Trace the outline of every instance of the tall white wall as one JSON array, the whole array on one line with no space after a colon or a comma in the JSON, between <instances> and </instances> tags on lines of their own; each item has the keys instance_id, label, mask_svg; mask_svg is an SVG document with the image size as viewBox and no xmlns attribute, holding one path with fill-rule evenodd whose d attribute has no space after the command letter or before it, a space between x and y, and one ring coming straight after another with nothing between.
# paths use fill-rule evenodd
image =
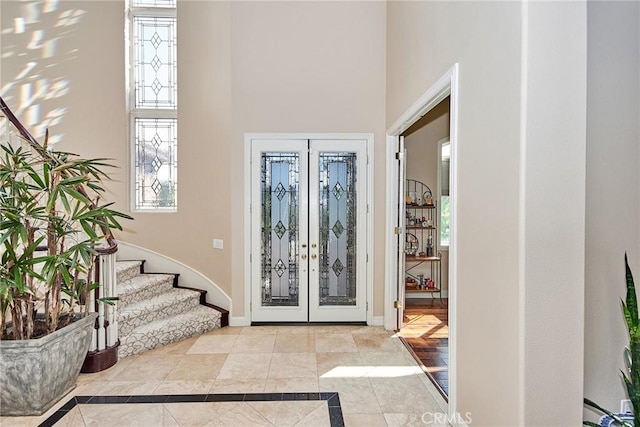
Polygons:
<instances>
[{"instance_id":1,"label":"tall white wall","mask_svg":"<svg viewBox=\"0 0 640 427\"><path fill-rule=\"evenodd\" d=\"M579 425L582 417L583 369L585 209L586 92L586 2L530 2L525 8L523 21L526 25L523 57L526 62L523 77L524 90L521 101L523 116L522 128L521 213L521 304L523 324L521 335L523 356L522 360L524 419L529 425Z\"/></svg>"},{"instance_id":2,"label":"tall white wall","mask_svg":"<svg viewBox=\"0 0 640 427\"><path fill-rule=\"evenodd\" d=\"M457 283L457 317L451 320L457 326L457 411L470 414L475 425L579 425L582 415L582 335L583 307L581 303L584 271L584 166L586 13L584 2L550 2L532 5L528 11L521 2L388 2L387 123L391 124L423 93L456 62L460 66L457 197L458 202ZM563 199L553 193L544 198L552 183L570 196ZM559 91L561 102L554 102L551 92ZM551 208L552 201L562 207L561 212ZM550 230L540 228L547 217Z\"/></svg>"},{"instance_id":3,"label":"tall white wall","mask_svg":"<svg viewBox=\"0 0 640 427\"><path fill-rule=\"evenodd\" d=\"M620 303L626 292L623 255L628 252L630 266L638 282L640 275L640 170L640 2L618 2L592 1L588 3L587 126L585 293L585 338L584 395L612 410L618 410L621 400L627 396L618 370L624 369L623 350L628 340ZM586 413L587 418L596 419L600 414Z\"/></svg>"}]
</instances>

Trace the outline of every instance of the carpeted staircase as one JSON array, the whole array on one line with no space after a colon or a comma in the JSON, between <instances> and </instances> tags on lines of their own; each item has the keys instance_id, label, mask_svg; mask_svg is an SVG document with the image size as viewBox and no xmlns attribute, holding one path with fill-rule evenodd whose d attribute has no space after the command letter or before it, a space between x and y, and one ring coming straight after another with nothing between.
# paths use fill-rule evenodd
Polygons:
<instances>
[{"instance_id":1,"label":"carpeted staircase","mask_svg":"<svg viewBox=\"0 0 640 427\"><path fill-rule=\"evenodd\" d=\"M144 261L118 261L116 266L118 295L118 327L120 343L117 357L122 358L185 339L227 325L228 314L225 310L206 304L205 297L206 291L180 287L177 285L178 275L172 274L144 273Z\"/></svg>"}]
</instances>

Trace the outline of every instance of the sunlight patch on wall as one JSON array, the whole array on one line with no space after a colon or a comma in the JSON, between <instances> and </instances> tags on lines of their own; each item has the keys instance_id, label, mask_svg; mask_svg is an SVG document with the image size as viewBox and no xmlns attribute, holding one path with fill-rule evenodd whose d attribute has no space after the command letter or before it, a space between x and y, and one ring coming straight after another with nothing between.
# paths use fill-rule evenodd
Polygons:
<instances>
[{"instance_id":1,"label":"sunlight patch on wall","mask_svg":"<svg viewBox=\"0 0 640 427\"><path fill-rule=\"evenodd\" d=\"M68 109L60 107L60 99L71 92L71 83L65 75L55 75L61 64L77 58L78 49L74 49L67 52L60 52L58 46L62 39L75 37L73 26L79 24L86 11L73 8L64 8L65 4L57 0L46 0L42 1L24 0L3 7L3 14L12 13L17 16L10 17L2 23L5 27L0 29L0 44L1 59L6 60L0 84L0 94L29 128L37 139L41 139L48 128L50 133L49 145L54 144L62 139L63 135L56 132L55 127L63 121Z\"/></svg>"}]
</instances>

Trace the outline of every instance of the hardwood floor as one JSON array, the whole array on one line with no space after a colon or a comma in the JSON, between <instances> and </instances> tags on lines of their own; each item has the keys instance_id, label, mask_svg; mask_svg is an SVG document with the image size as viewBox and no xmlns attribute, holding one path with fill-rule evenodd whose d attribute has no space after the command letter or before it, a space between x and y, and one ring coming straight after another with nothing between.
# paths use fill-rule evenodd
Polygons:
<instances>
[{"instance_id":1,"label":"hardwood floor","mask_svg":"<svg viewBox=\"0 0 640 427\"><path fill-rule=\"evenodd\" d=\"M414 356L422 365L423 369L446 399L449 391L448 380L448 300L420 298L421 299L407 299L405 303L404 316L404 324L399 334Z\"/></svg>"}]
</instances>

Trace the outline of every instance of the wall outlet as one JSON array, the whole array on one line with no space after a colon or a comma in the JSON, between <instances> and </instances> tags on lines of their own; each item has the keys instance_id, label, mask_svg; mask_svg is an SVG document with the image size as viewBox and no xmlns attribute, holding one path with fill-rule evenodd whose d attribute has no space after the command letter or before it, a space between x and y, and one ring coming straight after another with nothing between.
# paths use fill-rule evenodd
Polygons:
<instances>
[{"instance_id":1,"label":"wall outlet","mask_svg":"<svg viewBox=\"0 0 640 427\"><path fill-rule=\"evenodd\" d=\"M625 399L623 400L621 400L620 408L620 412L623 413L633 413L633 407L631 403L631 400Z\"/></svg>"},{"instance_id":2,"label":"wall outlet","mask_svg":"<svg viewBox=\"0 0 640 427\"><path fill-rule=\"evenodd\" d=\"M213 248L216 249L223 249L223 240L221 239L213 239Z\"/></svg>"}]
</instances>

